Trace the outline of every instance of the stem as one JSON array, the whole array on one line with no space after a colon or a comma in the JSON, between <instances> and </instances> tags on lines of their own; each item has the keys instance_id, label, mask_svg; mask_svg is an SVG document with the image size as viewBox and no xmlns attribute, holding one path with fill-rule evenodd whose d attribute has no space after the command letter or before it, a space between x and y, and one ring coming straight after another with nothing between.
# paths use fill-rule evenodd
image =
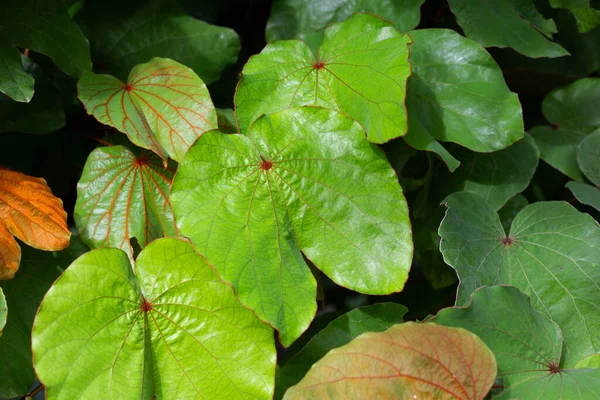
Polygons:
<instances>
[{"instance_id":1,"label":"stem","mask_svg":"<svg viewBox=\"0 0 600 400\"><path fill-rule=\"evenodd\" d=\"M26 400L31 399L44 389L43 383L42 385L41 383L37 386L22 398L22 400Z\"/></svg>"}]
</instances>

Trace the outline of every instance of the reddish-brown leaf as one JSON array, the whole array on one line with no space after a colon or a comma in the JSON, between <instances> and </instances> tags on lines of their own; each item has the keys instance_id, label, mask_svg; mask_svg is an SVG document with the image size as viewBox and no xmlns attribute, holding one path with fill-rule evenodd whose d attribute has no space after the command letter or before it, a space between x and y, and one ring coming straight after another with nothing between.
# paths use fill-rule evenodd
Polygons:
<instances>
[{"instance_id":1,"label":"reddish-brown leaf","mask_svg":"<svg viewBox=\"0 0 600 400\"><path fill-rule=\"evenodd\" d=\"M18 268L20 260L20 248L13 235L32 247L44 250L53 251L61 250L68 247L71 235L66 222L67 215L63 208L62 201L53 195L44 179L32 177L0 166L0 279L9 279L13 277Z\"/></svg>"}]
</instances>

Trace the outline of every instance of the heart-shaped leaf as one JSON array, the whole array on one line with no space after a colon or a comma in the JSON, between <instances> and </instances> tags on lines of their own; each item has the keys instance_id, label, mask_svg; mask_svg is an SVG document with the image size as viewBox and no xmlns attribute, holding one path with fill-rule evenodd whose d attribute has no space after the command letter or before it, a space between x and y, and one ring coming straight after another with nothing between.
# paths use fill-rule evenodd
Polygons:
<instances>
[{"instance_id":1,"label":"heart-shaped leaf","mask_svg":"<svg viewBox=\"0 0 600 400\"><path fill-rule=\"evenodd\" d=\"M509 235L505 233L497 213L482 197L474 193L458 192L444 200L449 208L439 230L441 241L440 248L446 262L456 269L461 281L457 297L457 305L466 305L472 292L479 287L486 285L509 284L517 287L531 297L534 308L549 315L563 330L565 345L564 367L569 368L584 357L600 352L600 337L596 334L600 329L600 321L597 317L600 304L600 228L597 222L587 214L581 213L565 202L538 202L525 207L514 220Z\"/></svg>"},{"instance_id":2,"label":"heart-shaped leaf","mask_svg":"<svg viewBox=\"0 0 600 400\"><path fill-rule=\"evenodd\" d=\"M553 19L546 19L539 13L534 4L533 0L512 0L496 1L466 0L448 0L450 6L466 36L476 41L485 47L510 47L520 53L530 57L561 57L569 54L562 46L549 40L557 30Z\"/></svg>"},{"instance_id":3,"label":"heart-shaped leaf","mask_svg":"<svg viewBox=\"0 0 600 400\"><path fill-rule=\"evenodd\" d=\"M545 314L534 311L527 296L514 287L506 286L485 287L473 292L469 306L464 308L449 308L441 310L432 321L441 325L464 328L476 334L494 353L498 367L498 377L502 379L502 390L493 398L512 399L544 398L555 399L580 399L597 398L597 394L600 389L600 371L572 370L564 370L559 367L563 342L562 334L559 327Z\"/></svg>"},{"instance_id":4,"label":"heart-shaped leaf","mask_svg":"<svg viewBox=\"0 0 600 400\"><path fill-rule=\"evenodd\" d=\"M286 362L282 368L278 369L276 376L276 398L282 398L284 392L290 387L298 383L306 374L310 370L311 366L325 356L330 350L347 344L361 334L368 332L381 332L389 329L392 325L403 322L403 317L408 310L402 305L394 303L380 303L372 305L356 308L339 317L330 323L314 336L310 340L301 350Z\"/></svg>"},{"instance_id":5,"label":"heart-shaped leaf","mask_svg":"<svg viewBox=\"0 0 600 400\"><path fill-rule=\"evenodd\" d=\"M498 214L503 227L505 231L509 231L513 221L521 210L526 207L529 203L526 197L521 194L517 194L506 202L506 203L502 208L498 210Z\"/></svg>"},{"instance_id":6,"label":"heart-shaped leaf","mask_svg":"<svg viewBox=\"0 0 600 400\"><path fill-rule=\"evenodd\" d=\"M91 248L108 247L121 248L133 259L133 250L130 244L130 238L135 237L142 248L155 239L165 236L175 236L177 231L168 195L174 173L171 169L163 167L162 161L154 154L144 150L137 157L129 150L122 146L96 148L89 156L77 186L78 194L74 212L74 218L82 240Z\"/></svg>"},{"instance_id":7,"label":"heart-shaped leaf","mask_svg":"<svg viewBox=\"0 0 600 400\"><path fill-rule=\"evenodd\" d=\"M218 127L216 113L205 84L190 68L168 59L154 58L148 63L137 65L130 74L126 85L118 79L109 75L100 75L89 72L82 77L78 84L79 97L89 113L101 122L111 126L126 134L132 142L143 148L150 149L164 159L168 156L179 162L191 144L204 132Z\"/></svg>"},{"instance_id":8,"label":"heart-shaped leaf","mask_svg":"<svg viewBox=\"0 0 600 400\"><path fill-rule=\"evenodd\" d=\"M307 328L315 313L316 283L302 256L302 252L320 269L338 284L363 293L385 294L401 290L406 280L412 257L412 245L407 206L395 174L382 151L364 139L364 132L358 124L342 114L322 108L304 107L261 117L255 122L247 135L226 135L216 131L205 134L194 144L180 165L173 184L171 199L178 226L228 283L233 285L241 301L279 331L283 345L289 345Z\"/></svg>"},{"instance_id":9,"label":"heart-shaped leaf","mask_svg":"<svg viewBox=\"0 0 600 400\"><path fill-rule=\"evenodd\" d=\"M424 324L410 322L393 326L385 332L363 334L345 346L333 350L315 364L301 382L287 391L284 400L305 399L360 399L393 398L411 399L418 398L453 399L483 399L494 383L497 367L493 354L477 336L463 329L446 327L432 323Z\"/></svg>"},{"instance_id":10,"label":"heart-shaped leaf","mask_svg":"<svg viewBox=\"0 0 600 400\"><path fill-rule=\"evenodd\" d=\"M225 399L269 399L273 392L274 369L276 358L271 329L259 321L251 312L238 303L230 287L223 283L190 244L181 240L165 238L153 242L142 251L137 259L135 275L125 252L117 249L96 249L77 259L54 284L43 300L34 323L32 340L35 366L38 376L45 385L48 398L163 399L202 398Z\"/></svg>"},{"instance_id":11,"label":"heart-shaped leaf","mask_svg":"<svg viewBox=\"0 0 600 400\"><path fill-rule=\"evenodd\" d=\"M44 250L53 251L65 249L69 244L70 232L67 226L67 215L63 208L62 201L53 195L45 180L0 167L0 279L11 279L18 270L21 256L20 246L13 237L15 236L30 246Z\"/></svg>"},{"instance_id":12,"label":"heart-shaped leaf","mask_svg":"<svg viewBox=\"0 0 600 400\"><path fill-rule=\"evenodd\" d=\"M600 10L590 7L590 0L550 0L550 5L555 8L565 8L570 10L577 22L577 27L580 32L587 32L593 29L600 24Z\"/></svg>"},{"instance_id":13,"label":"heart-shaped leaf","mask_svg":"<svg viewBox=\"0 0 600 400\"><path fill-rule=\"evenodd\" d=\"M477 152L490 152L502 149L521 139L524 135L521 107L517 95L509 90L504 80L501 70L491 56L475 42L461 36L454 31L443 29L427 29L410 32L414 42L411 46L412 75L409 80L407 91L407 106L409 118L409 133L404 138L410 145L420 150L432 151L440 155L451 171L455 170L459 163L435 140L454 142Z\"/></svg>"},{"instance_id":14,"label":"heart-shaped leaf","mask_svg":"<svg viewBox=\"0 0 600 400\"><path fill-rule=\"evenodd\" d=\"M321 106L343 112L358 121L366 130L368 141L382 143L406 133L406 110L404 104L406 88L406 80L410 74L410 64L408 57L409 36L398 33L391 23L369 14L355 14L345 22L332 24L325 30L323 44L319 50L319 56L315 58L307 44L301 41L278 41L268 44L261 53L252 57L244 67L235 98L236 114L241 132L246 132L252 122L261 115L303 105Z\"/></svg>"}]
</instances>

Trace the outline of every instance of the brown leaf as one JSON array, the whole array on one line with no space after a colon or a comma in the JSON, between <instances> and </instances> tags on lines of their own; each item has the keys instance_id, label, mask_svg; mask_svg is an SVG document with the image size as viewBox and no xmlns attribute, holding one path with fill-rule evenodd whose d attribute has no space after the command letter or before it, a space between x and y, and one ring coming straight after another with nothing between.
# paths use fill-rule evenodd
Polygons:
<instances>
[{"instance_id":1,"label":"brown leaf","mask_svg":"<svg viewBox=\"0 0 600 400\"><path fill-rule=\"evenodd\" d=\"M9 279L13 277L18 268L20 260L20 248L13 235L29 245L42 250L57 251L68 247L71 235L68 229L66 221L67 215L63 208L62 201L52 194L44 179L32 177L0 166L0 279Z\"/></svg>"}]
</instances>

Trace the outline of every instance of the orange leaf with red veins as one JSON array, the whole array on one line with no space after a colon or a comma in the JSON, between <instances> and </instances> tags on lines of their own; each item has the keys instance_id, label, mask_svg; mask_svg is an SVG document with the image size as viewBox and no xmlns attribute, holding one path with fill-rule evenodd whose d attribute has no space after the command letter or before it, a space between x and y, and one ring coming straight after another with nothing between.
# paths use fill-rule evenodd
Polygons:
<instances>
[{"instance_id":1,"label":"orange leaf with red veins","mask_svg":"<svg viewBox=\"0 0 600 400\"><path fill-rule=\"evenodd\" d=\"M98 121L111 126L126 134L133 143L154 152L164 159L168 157L179 161L198 137L207 131L217 129L217 116L206 85L191 69L170 59L153 58L150 62L138 65L132 69L126 84L111 75L101 75L88 72L83 75L78 84L79 97L89 114L93 115Z\"/></svg>"},{"instance_id":2,"label":"orange leaf with red veins","mask_svg":"<svg viewBox=\"0 0 600 400\"><path fill-rule=\"evenodd\" d=\"M299 384L289 389L284 396L284 400L315 399L466 399L470 400L483 399L492 387L497 373L496 359L488 347L474 334L464 329L446 327L431 323L424 324L410 322L396 325L384 332L362 334L348 344L333 350L315 364Z\"/></svg>"},{"instance_id":3,"label":"orange leaf with red veins","mask_svg":"<svg viewBox=\"0 0 600 400\"><path fill-rule=\"evenodd\" d=\"M42 250L57 251L68 247L71 234L66 223L67 215L63 208L62 201L52 194L44 179L32 177L0 166L0 279L11 279L18 269L21 255L20 248L13 235L29 245Z\"/></svg>"}]
</instances>

